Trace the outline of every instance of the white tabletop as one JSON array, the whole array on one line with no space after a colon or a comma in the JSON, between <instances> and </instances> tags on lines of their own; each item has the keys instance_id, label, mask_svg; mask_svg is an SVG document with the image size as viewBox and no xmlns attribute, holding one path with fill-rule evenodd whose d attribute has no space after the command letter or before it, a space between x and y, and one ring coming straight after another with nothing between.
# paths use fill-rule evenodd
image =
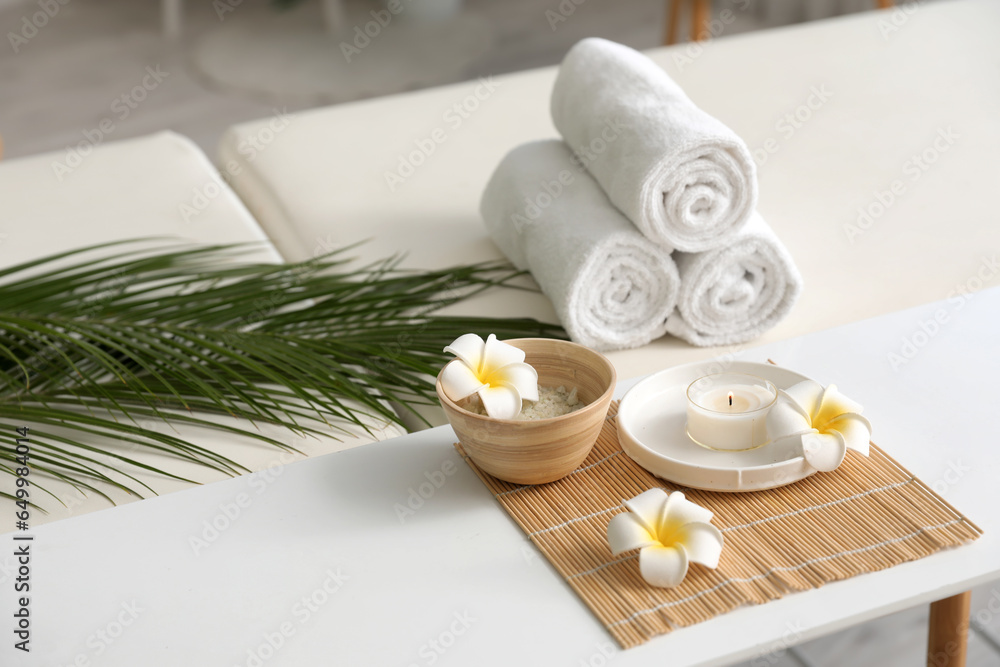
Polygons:
<instances>
[{"instance_id":1,"label":"white tabletop","mask_svg":"<svg viewBox=\"0 0 1000 667\"><path fill-rule=\"evenodd\" d=\"M13 651L9 631L0 653L3 665L214 665L578 665L605 651L618 652L615 665L716 665L750 657L912 605L944 597L1000 577L1000 516L995 503L1000 464L991 407L1000 373L1000 289L990 289L960 303L944 301L745 351L743 359L776 361L826 383L835 383L866 406L876 441L986 531L978 542L893 568L736 611L621 653L592 614L540 555L453 449L453 431L443 427L283 467L40 527L33 532L31 572L32 653ZM410 492L429 480L439 485L413 514L400 514ZM12 560L6 558L0 618L12 619ZM900 365L889 361L907 340L917 353ZM223 528L216 536L205 532L207 521ZM0 536L9 554L13 535Z\"/></svg>"}]
</instances>

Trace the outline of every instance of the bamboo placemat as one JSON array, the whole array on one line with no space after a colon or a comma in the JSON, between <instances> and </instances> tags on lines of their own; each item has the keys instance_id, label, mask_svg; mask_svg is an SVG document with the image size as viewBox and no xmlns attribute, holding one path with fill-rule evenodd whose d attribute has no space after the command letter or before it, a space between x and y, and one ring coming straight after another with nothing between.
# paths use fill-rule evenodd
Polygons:
<instances>
[{"instance_id":1,"label":"bamboo placemat","mask_svg":"<svg viewBox=\"0 0 1000 667\"><path fill-rule=\"evenodd\" d=\"M496 479L479 469L456 443L458 450L506 510L622 646L627 649L678 627L689 626L748 604L762 604L791 592L818 588L824 584L883 569L978 539L982 531L874 444L867 459L851 452L837 471L815 475L783 488L751 493L715 493L672 486L636 465L620 448L614 417L618 409L615 401L594 449L578 470L563 479L546 485L520 486ZM624 510L621 503L652 487L684 491L687 498L714 511L713 524L724 533L725 545L717 570L692 564L684 583L670 590L646 585L638 571L638 551L612 556L605 536L609 519Z\"/></svg>"}]
</instances>

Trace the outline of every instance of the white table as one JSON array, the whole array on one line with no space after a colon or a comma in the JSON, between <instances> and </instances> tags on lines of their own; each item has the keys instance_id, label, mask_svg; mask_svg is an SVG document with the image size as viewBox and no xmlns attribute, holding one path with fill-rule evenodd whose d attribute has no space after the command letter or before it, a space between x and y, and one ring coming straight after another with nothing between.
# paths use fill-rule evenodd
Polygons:
<instances>
[{"instance_id":1,"label":"white table","mask_svg":"<svg viewBox=\"0 0 1000 667\"><path fill-rule=\"evenodd\" d=\"M1000 289L990 289L961 304L940 302L749 350L740 356L754 361L770 358L826 383L833 382L866 406L876 441L986 531L976 543L883 571L795 594L761 607L747 607L621 653L586 607L539 554L452 448L453 433L447 426L289 465L270 474L235 479L40 527L32 544L32 654L12 651L9 631L0 652L3 665L67 665L81 656L95 665L254 665L250 652L267 655L263 665L577 665L611 649L615 665L720 665L780 648L908 607L946 597L1000 577L1000 521L995 490L1000 464L990 405L1000 373ZM427 479L445 480L414 513L401 522L397 505ZM913 359L894 369L886 356L913 338L924 342ZM0 617L12 621L11 576L2 574ZM942 312L948 319L926 342L917 332ZM224 527L227 510L232 517L217 536L203 535L206 521ZM5 554L13 542L10 534L0 536ZM200 536L207 544L192 546L191 538Z\"/></svg>"}]
</instances>

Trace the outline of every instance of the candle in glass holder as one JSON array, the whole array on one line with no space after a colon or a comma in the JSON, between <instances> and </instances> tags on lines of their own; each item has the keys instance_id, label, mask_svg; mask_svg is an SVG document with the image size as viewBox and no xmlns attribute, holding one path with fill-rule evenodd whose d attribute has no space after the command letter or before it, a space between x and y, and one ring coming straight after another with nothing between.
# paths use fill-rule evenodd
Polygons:
<instances>
[{"instance_id":1,"label":"candle in glass holder","mask_svg":"<svg viewBox=\"0 0 1000 667\"><path fill-rule=\"evenodd\" d=\"M735 451L753 449L768 443L766 418L777 397L777 390L771 382L755 376L741 373L721 373L705 376L691 383L687 390L687 433L695 443L711 449Z\"/></svg>"}]
</instances>

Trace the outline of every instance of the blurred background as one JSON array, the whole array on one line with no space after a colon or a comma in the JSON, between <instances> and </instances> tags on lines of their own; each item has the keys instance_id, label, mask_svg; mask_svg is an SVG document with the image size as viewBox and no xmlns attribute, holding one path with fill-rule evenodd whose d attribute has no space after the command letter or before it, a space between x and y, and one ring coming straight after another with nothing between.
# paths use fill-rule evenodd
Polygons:
<instances>
[{"instance_id":1,"label":"blurred background","mask_svg":"<svg viewBox=\"0 0 1000 667\"><path fill-rule=\"evenodd\" d=\"M114 132L101 140L123 139L169 128L191 137L211 156L224 129L232 124L273 114L275 109L289 112L557 63L571 44L586 36L602 36L643 50L663 44L669 0L401 0L398 14L387 13L385 0L0 0L0 20L6 44L0 50L0 132L9 158L75 145L110 117ZM876 0L717 0L713 5L710 39L875 8ZM685 0L678 19L677 41L690 39L690 8Z\"/></svg>"}]
</instances>

